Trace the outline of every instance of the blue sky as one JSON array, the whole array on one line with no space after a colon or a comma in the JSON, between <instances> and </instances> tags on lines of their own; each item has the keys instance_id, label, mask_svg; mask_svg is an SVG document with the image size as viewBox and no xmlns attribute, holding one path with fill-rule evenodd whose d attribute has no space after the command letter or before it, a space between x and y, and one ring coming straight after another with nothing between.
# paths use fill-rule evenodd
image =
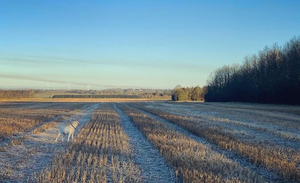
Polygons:
<instances>
[{"instance_id":1,"label":"blue sky","mask_svg":"<svg viewBox=\"0 0 300 183\"><path fill-rule=\"evenodd\" d=\"M266 46L271 46L275 43L281 45L293 37L300 35L300 1L278 1L274 0L258 1L193 1L161 0L111 1L91 1L74 0L70 1L36 0L0 0L0 88L38 88L45 89L48 82L52 89L60 88L67 89L67 83L72 83L71 88L84 89L89 82L92 89L100 89L114 87L133 88L173 88L178 84L189 86L205 85L210 72L224 65L230 65L234 63L242 63L245 56L257 53Z\"/></svg>"}]
</instances>

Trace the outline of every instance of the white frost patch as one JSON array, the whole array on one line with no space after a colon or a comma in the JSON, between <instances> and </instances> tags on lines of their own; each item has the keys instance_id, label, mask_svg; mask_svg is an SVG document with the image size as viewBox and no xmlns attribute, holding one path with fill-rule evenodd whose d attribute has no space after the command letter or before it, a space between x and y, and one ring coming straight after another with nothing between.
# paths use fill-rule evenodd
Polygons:
<instances>
[{"instance_id":1,"label":"white frost patch","mask_svg":"<svg viewBox=\"0 0 300 183\"><path fill-rule=\"evenodd\" d=\"M56 153L63 150L67 146L66 137L64 142L59 141L58 143L55 143L55 138L57 137L59 126L66 125L73 121L77 119L80 123L76 130L75 135L76 136L80 130L90 119L91 114L100 104L95 104L91 105L89 104L81 108L79 112L71 116L67 119L61 122L57 123L58 125L56 127L50 128L45 131L38 134L34 134L28 133L21 135L20 138L25 135L28 134L23 141L22 145L18 145L12 146L7 144L7 145L0 147L0 182L27 182L33 175L33 173L37 173L41 171L50 164L53 156Z\"/></svg>"}]
</instances>

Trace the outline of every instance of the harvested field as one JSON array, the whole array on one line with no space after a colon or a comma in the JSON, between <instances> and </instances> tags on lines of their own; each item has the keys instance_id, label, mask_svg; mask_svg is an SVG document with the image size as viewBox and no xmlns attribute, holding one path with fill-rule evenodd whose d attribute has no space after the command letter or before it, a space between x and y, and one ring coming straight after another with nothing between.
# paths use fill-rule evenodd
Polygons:
<instances>
[{"instance_id":1,"label":"harvested field","mask_svg":"<svg viewBox=\"0 0 300 183\"><path fill-rule=\"evenodd\" d=\"M275 173L287 181L300 181L300 169L299 164L300 160L299 131L296 130L300 121L294 113L284 113L266 111L249 109L249 111L245 109L241 110L237 107L232 110L232 103L230 108L225 108L223 103L220 108L216 103L213 106L199 103L180 104L164 103L153 103L149 104L144 103L142 104L132 104L130 105L161 117L166 120L172 123L182 127L191 133L203 138L225 150L230 151L246 160L259 168L264 167L269 171ZM259 115L252 115L256 112L259 112ZM280 118L274 118L274 116L280 116Z\"/></svg>"},{"instance_id":2,"label":"harvested field","mask_svg":"<svg viewBox=\"0 0 300 183\"><path fill-rule=\"evenodd\" d=\"M93 103L82 102L1 102L0 107L1 140L0 145L0 182L123 182L288 182L300 182L300 135L299 131L300 117L298 113L300 106L290 106L231 103L181 103L163 102ZM79 120L79 126L76 130L74 141L55 142L59 127L68 124L75 120Z\"/></svg>"}]
</instances>

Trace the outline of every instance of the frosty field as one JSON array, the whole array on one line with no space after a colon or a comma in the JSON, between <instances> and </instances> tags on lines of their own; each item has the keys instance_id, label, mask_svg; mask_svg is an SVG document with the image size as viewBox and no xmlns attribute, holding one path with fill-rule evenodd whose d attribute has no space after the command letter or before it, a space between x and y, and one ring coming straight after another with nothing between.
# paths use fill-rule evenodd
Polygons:
<instances>
[{"instance_id":1,"label":"frosty field","mask_svg":"<svg viewBox=\"0 0 300 183\"><path fill-rule=\"evenodd\" d=\"M256 182L300 182L300 106L235 103L157 102L146 101L134 102L115 101L109 102L31 102L27 101L17 102L0 102L0 182L134 182ZM80 122L75 134L74 141L66 142L67 140L55 142L59 127L76 120Z\"/></svg>"}]
</instances>

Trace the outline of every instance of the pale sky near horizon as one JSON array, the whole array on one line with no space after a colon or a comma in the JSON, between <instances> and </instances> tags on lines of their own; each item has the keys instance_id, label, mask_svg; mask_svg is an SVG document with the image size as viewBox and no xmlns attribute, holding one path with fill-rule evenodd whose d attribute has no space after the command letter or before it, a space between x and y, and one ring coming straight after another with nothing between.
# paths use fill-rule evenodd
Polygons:
<instances>
[{"instance_id":1,"label":"pale sky near horizon","mask_svg":"<svg viewBox=\"0 0 300 183\"><path fill-rule=\"evenodd\" d=\"M71 88L85 89L87 83L91 83L91 89L100 89L117 87L128 88L173 88L178 84L185 86L203 86L211 72L220 67L237 63L242 63L245 56L255 54L266 46L271 46L275 43L282 45L294 36L300 36L300 1L268 0L211 1L147 0L123 1L100 1L92 0L88 1L76 0L69 1L37 0L0 0L0 89L19 89L28 88L45 89L48 82L51 89L67 89L67 83L72 83Z\"/></svg>"}]
</instances>

